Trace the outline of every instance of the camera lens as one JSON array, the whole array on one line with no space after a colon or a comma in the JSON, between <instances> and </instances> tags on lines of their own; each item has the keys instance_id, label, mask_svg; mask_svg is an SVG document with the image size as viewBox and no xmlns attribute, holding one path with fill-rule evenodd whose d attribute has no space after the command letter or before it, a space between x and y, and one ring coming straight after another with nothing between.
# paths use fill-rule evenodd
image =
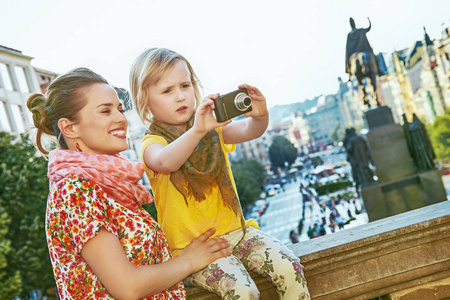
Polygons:
<instances>
[{"instance_id":1,"label":"camera lens","mask_svg":"<svg viewBox=\"0 0 450 300\"><path fill-rule=\"evenodd\" d=\"M236 109L241 110L239 111L244 111L250 107L252 103L252 101L250 97L245 93L239 93L235 98L235 105Z\"/></svg>"}]
</instances>

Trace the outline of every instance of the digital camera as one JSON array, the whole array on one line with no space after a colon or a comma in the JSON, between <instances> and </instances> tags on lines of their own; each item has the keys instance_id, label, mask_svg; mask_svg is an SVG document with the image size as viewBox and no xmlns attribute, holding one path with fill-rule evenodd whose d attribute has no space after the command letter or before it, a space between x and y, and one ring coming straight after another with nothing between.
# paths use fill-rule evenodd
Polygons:
<instances>
[{"instance_id":1,"label":"digital camera","mask_svg":"<svg viewBox=\"0 0 450 300\"><path fill-rule=\"evenodd\" d=\"M247 90L244 88L229 93L221 96L215 99L213 99L215 107L214 110L215 115L218 122L223 122L230 119L248 112L252 111L252 101L248 94Z\"/></svg>"}]
</instances>

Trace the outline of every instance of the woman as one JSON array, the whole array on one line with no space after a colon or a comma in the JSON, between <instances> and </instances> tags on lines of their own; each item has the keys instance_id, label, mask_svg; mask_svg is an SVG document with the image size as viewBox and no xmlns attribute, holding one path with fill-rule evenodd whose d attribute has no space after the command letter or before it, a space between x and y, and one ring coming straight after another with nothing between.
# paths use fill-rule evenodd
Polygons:
<instances>
[{"instance_id":1,"label":"woman","mask_svg":"<svg viewBox=\"0 0 450 300\"><path fill-rule=\"evenodd\" d=\"M48 174L50 182L50 192L47 205L46 226L47 241L58 291L62 299L141 299L184 299L186 295L181 280L190 274L198 271L217 259L231 254L228 241L220 238L209 239L216 229L210 229L192 241L188 247L176 258L172 259L164 234L154 219L142 208L142 204L153 200L147 188L137 183L143 175L143 164L129 161L120 153L128 148L126 137L128 123L123 113L122 106L114 89L99 75L86 68L78 68L58 77L50 84L46 95L34 94L28 99L27 106L33 114L33 122L37 129L36 146L41 153L49 156ZM59 149L48 152L42 140L43 134L56 136Z\"/></svg>"}]
</instances>

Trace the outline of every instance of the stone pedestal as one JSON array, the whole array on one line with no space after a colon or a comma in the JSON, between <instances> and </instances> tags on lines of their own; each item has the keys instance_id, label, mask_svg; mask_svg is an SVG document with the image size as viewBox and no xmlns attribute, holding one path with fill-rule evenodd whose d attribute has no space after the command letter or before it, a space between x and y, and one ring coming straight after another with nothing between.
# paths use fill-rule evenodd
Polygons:
<instances>
[{"instance_id":1,"label":"stone pedestal","mask_svg":"<svg viewBox=\"0 0 450 300\"><path fill-rule=\"evenodd\" d=\"M438 170L434 170L418 173L415 166L408 149L403 129L400 125L394 122L390 109L386 106L383 106L370 110L365 113L365 120L366 124L369 128L367 139L370 146L378 180L376 184L362 188L362 195L364 202L370 221L373 221L446 200L446 195L440 174Z\"/></svg>"},{"instance_id":2,"label":"stone pedestal","mask_svg":"<svg viewBox=\"0 0 450 300\"><path fill-rule=\"evenodd\" d=\"M405 177L416 173L416 168L408 150L406 140L403 132L403 128L398 124L392 123L387 125L375 128L370 130L367 135L367 139L371 150L373 161L376 168L376 174L378 178L378 182L387 182Z\"/></svg>"},{"instance_id":3,"label":"stone pedestal","mask_svg":"<svg viewBox=\"0 0 450 300\"><path fill-rule=\"evenodd\" d=\"M362 195L367 213L371 222L377 220L436 203L441 202L446 200L446 193L442 183L440 172L437 170L432 170L425 172L407 176L382 183L379 183L362 189Z\"/></svg>"}]
</instances>

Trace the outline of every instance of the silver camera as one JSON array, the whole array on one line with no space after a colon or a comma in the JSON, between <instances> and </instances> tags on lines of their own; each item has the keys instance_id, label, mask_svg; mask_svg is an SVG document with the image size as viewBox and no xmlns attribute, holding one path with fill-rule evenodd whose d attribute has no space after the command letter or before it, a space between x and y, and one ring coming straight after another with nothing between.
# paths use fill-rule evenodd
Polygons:
<instances>
[{"instance_id":1,"label":"silver camera","mask_svg":"<svg viewBox=\"0 0 450 300\"><path fill-rule=\"evenodd\" d=\"M230 119L243 114L252 110L252 99L248 95L247 90L243 88L229 93L221 96L216 99L213 99L215 107L214 110L216 118L218 122L223 122Z\"/></svg>"}]
</instances>

